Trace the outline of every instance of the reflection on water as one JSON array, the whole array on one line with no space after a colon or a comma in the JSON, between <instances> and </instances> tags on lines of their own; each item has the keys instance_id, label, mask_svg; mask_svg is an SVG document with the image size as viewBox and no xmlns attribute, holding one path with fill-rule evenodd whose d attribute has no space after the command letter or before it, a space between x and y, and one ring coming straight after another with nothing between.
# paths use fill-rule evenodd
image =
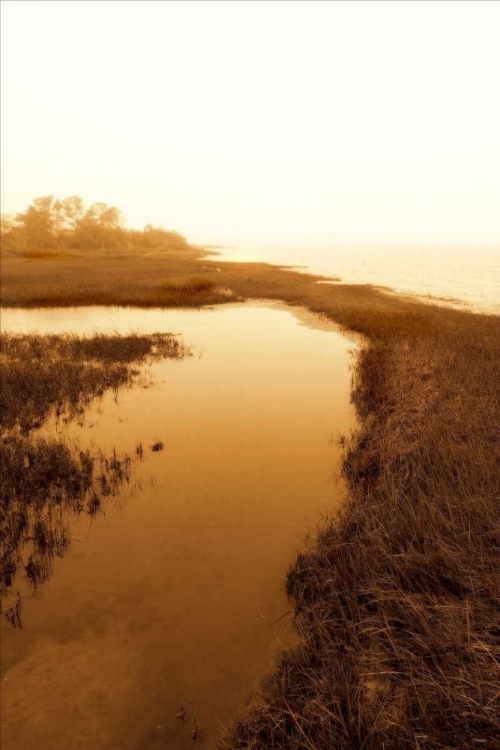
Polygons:
<instances>
[{"instance_id":1,"label":"reflection on water","mask_svg":"<svg viewBox=\"0 0 500 750\"><path fill-rule=\"evenodd\" d=\"M0 473L0 508L8 508L6 515L2 517L0 567L0 596L5 617L15 627L23 627L22 602L19 588L32 594L47 580L52 572L54 558L63 556L71 547L71 519L84 513L93 518L103 511L109 500L116 498L123 483L129 482L131 458L118 456L115 451L108 457L78 450L78 446L73 447L54 439L39 436L31 440L21 435L11 435L3 439Z\"/></svg>"},{"instance_id":2,"label":"reflection on water","mask_svg":"<svg viewBox=\"0 0 500 750\"><path fill-rule=\"evenodd\" d=\"M308 248L278 247L267 246L260 248L242 246L218 250L224 259L242 261L260 260L268 263L300 266L302 270L340 278L344 283L369 284L388 287L396 291L434 301L479 312L500 314L500 248L411 249L369 248L327 248L312 244ZM217 262L217 255L210 259Z\"/></svg>"},{"instance_id":3,"label":"reflection on water","mask_svg":"<svg viewBox=\"0 0 500 750\"><path fill-rule=\"evenodd\" d=\"M66 556L53 562L54 573L35 597L22 589L25 629L14 629L2 620L2 750L34 748L191 748L195 718L199 727L196 748L212 747L219 726L229 724L271 664L272 656L289 629L283 579L309 528L314 528L322 511L333 512L341 500L342 486L333 476L339 464L338 436L349 431L353 418L349 400L349 350L354 346L331 325L307 316L300 320L286 306L239 305L207 311L101 309L4 311L3 326L6 330L74 331L80 333L101 330L177 331L196 350L189 360L156 362L151 365L152 387L120 391L116 403L111 393L89 409L82 424L71 422L65 428L69 440L78 440L82 448L132 455L140 442L144 448L143 460L133 466L138 488L118 510L106 510L106 518L94 524L86 513L70 519L73 544ZM151 450L161 440L163 451Z\"/></svg>"}]
</instances>

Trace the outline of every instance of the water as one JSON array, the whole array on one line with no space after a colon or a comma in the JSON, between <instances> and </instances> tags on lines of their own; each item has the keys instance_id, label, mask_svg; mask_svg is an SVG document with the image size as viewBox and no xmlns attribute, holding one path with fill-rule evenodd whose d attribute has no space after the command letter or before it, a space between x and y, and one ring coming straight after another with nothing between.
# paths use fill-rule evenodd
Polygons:
<instances>
[{"instance_id":1,"label":"water","mask_svg":"<svg viewBox=\"0 0 500 750\"><path fill-rule=\"evenodd\" d=\"M86 413L84 423L57 426L83 446L132 453L140 440L145 449L144 461L133 463L131 484L91 522L85 515L71 521L72 547L64 558L55 560L53 574L35 596L22 578L15 582L23 597L23 629L14 630L2 615L2 750L119 749L191 748L194 716L199 722L198 748L213 747L221 724L229 726L271 664L277 648L292 637L283 580L309 528L314 532L321 513L334 513L342 501L343 485L336 479L340 458L338 437L352 428L353 415L349 400L352 342L339 334L332 324L281 305L249 305L222 306L210 311L188 311L91 308L52 310L3 310L2 329L22 332L165 331L182 333L183 341L193 346L192 358L154 363L150 370L153 386L120 390L117 401L109 393ZM165 443L163 452L150 451L157 439ZM186 720L174 718L183 706Z\"/></svg>"},{"instance_id":2,"label":"water","mask_svg":"<svg viewBox=\"0 0 500 750\"><path fill-rule=\"evenodd\" d=\"M363 248L344 249L340 248L330 249L319 246L304 248L265 246L261 248L242 245L238 247L217 249L223 259L239 261L261 261L281 265L301 266L315 273L337 277L347 283L357 283L388 287L400 293L413 295L426 300L479 312L500 314L500 248L480 249L407 249L403 250Z\"/></svg>"}]
</instances>

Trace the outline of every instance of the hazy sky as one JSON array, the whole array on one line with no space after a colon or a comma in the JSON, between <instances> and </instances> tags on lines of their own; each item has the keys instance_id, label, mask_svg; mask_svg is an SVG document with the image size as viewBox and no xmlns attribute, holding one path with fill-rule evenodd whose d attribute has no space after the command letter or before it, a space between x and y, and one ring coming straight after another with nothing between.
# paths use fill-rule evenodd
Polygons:
<instances>
[{"instance_id":1,"label":"hazy sky","mask_svg":"<svg viewBox=\"0 0 500 750\"><path fill-rule=\"evenodd\" d=\"M2 211L18 212L39 195L82 195L87 203L99 200L122 208L130 226L141 227L149 221L179 230L192 241L220 243L330 244L392 246L500 246L500 3L496 2L251 2L160 2L2 0Z\"/></svg>"}]
</instances>

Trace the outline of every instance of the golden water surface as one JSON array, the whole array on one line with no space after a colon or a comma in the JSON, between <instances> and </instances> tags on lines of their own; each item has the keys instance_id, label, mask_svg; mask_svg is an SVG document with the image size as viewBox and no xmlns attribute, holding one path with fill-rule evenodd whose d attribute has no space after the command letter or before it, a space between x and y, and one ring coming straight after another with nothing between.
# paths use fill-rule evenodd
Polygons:
<instances>
[{"instance_id":1,"label":"golden water surface","mask_svg":"<svg viewBox=\"0 0 500 750\"><path fill-rule=\"evenodd\" d=\"M193 349L193 357L152 364L150 381L105 397L86 412L84 423L53 426L84 447L133 454L141 441L145 457L133 461L130 484L92 520L83 514L71 521L72 545L66 556L55 560L52 577L34 594L22 578L13 584L22 594L23 629L13 629L2 615L2 750L99 750L212 747L222 726L229 726L271 665L281 641L289 643L291 627L284 587L286 573L310 530L313 535L322 513L335 513L344 494L338 475L340 459L339 436L353 428L353 415L349 400L352 341L339 334L333 325L282 305L246 304L201 311L141 310L90 308L59 310L3 310L3 330L90 333L95 330L177 332ZM150 447L161 439L164 449L154 453ZM200 729L193 743L195 719Z\"/></svg>"}]
</instances>

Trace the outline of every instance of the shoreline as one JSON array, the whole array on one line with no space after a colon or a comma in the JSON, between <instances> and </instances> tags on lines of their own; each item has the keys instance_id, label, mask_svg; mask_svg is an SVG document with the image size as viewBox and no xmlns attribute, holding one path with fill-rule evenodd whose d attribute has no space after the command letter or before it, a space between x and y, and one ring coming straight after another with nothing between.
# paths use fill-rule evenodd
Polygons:
<instances>
[{"instance_id":1,"label":"shoreline","mask_svg":"<svg viewBox=\"0 0 500 750\"><path fill-rule=\"evenodd\" d=\"M226 748L312 748L319 750L352 748L496 748L500 742L500 532L498 525L500 474L500 385L500 317L431 305L384 293L368 285L316 284L323 278L261 263L206 262L196 251L187 258L181 253L123 258L86 256L62 261L2 259L2 304L10 307L108 305L197 307L253 298L283 301L325 316L345 330L365 336L369 344L360 350L355 368L353 398L361 425L352 443L346 445L344 472L350 495L342 516L321 532L314 549L301 554L287 576L287 592L294 607L300 646L282 655L276 671L268 680L258 702L221 745Z\"/></svg>"}]
</instances>

